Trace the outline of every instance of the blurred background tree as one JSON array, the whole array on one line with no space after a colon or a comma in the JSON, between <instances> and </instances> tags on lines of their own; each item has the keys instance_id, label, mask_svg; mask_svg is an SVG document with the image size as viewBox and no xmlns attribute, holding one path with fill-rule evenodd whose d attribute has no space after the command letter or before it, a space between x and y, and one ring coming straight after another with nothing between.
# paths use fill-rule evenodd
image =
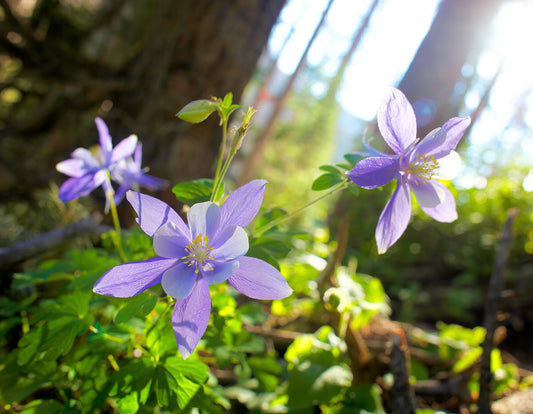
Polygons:
<instances>
[{"instance_id":1,"label":"blurred background tree","mask_svg":"<svg viewBox=\"0 0 533 414\"><path fill-rule=\"evenodd\" d=\"M0 109L0 191L3 195L26 194L58 178L53 166L78 146L88 147L97 143L96 129L93 120L96 115L104 117L115 140L135 132L144 144L145 165L150 165L155 174L179 180L184 180L211 175L212 165L219 146L219 135L216 119L195 127L176 120L173 115L191 100L224 95L231 90L237 101L256 67L257 60L267 41L272 28L285 0L243 0L228 2L203 0L157 1L137 0L81 1L38 0L34 1L0 0L0 91L2 98Z\"/></svg>"}]
</instances>

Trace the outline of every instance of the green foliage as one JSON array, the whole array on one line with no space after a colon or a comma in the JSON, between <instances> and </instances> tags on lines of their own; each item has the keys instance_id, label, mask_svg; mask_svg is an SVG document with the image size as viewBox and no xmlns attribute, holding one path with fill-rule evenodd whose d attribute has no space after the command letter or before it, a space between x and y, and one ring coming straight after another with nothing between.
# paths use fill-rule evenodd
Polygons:
<instances>
[{"instance_id":1,"label":"green foliage","mask_svg":"<svg viewBox=\"0 0 533 414\"><path fill-rule=\"evenodd\" d=\"M303 335L296 339L285 354L285 358L288 362L289 380L287 391L289 407L301 409L316 405L329 404L340 399L350 385L352 379L350 370L345 362L346 344L334 334L333 329L325 325L312 335Z\"/></svg>"},{"instance_id":2,"label":"green foliage","mask_svg":"<svg viewBox=\"0 0 533 414\"><path fill-rule=\"evenodd\" d=\"M189 103L179 111L176 115L179 118L185 121L193 123L199 123L203 121L208 118L210 114L217 110L218 105L216 101L210 100L196 100Z\"/></svg>"},{"instance_id":3,"label":"green foliage","mask_svg":"<svg viewBox=\"0 0 533 414\"><path fill-rule=\"evenodd\" d=\"M209 201L213 190L214 180L210 179L198 179L192 181L182 182L174 186L172 190L179 201L187 205L191 206L194 204L202 202ZM224 193L224 186L222 182L218 192L218 198Z\"/></svg>"}]
</instances>

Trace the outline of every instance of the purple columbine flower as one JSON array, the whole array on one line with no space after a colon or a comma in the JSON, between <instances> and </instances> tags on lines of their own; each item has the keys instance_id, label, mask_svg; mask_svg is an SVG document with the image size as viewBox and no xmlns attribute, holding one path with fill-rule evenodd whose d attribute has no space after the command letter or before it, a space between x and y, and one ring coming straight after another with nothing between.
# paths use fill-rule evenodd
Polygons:
<instances>
[{"instance_id":1,"label":"purple columbine flower","mask_svg":"<svg viewBox=\"0 0 533 414\"><path fill-rule=\"evenodd\" d=\"M371 156L360 161L348 174L351 180L360 187L370 189L385 185L393 179L397 180L396 188L380 216L376 230L376 240L379 254L383 253L398 240L405 230L409 222L411 214L411 191L412 189L423 211L436 220L442 222L453 222L457 217L456 206L454 198L450 191L436 179L452 179L460 169L460 157L454 150L470 122L470 118L455 117L449 120L440 128L433 129L423 140L416 138L416 118L411 105L401 91L392 87L378 110L378 127L386 142L393 151L394 155L384 154L366 145Z\"/></svg>"},{"instance_id":2,"label":"purple columbine flower","mask_svg":"<svg viewBox=\"0 0 533 414\"><path fill-rule=\"evenodd\" d=\"M234 191L220 207L211 201L193 205L187 213L188 225L184 223L177 213L162 201L140 193L129 191L126 196L138 215L137 222L146 234L153 237L153 246L158 256L148 260L118 265L106 273L96 282L93 291L100 294L116 297L132 297L157 284L161 282L164 292L177 299L171 319L179 351L184 359L190 356L206 329L209 320L211 305L209 285L226 281L238 291L252 298L268 300L285 298L293 292L278 270L260 259L244 256L248 249L248 237L243 228L255 217L262 203L266 181L254 180Z\"/></svg>"},{"instance_id":3,"label":"purple columbine flower","mask_svg":"<svg viewBox=\"0 0 533 414\"><path fill-rule=\"evenodd\" d=\"M113 149L112 140L106 125L101 118L96 118L95 121L99 134L100 145L91 150L84 148L78 148L71 154L72 158L68 159L57 164L55 169L73 178L68 179L61 187L59 191L59 199L64 202L70 201L79 197L87 195L96 188L102 185L106 194L106 201L109 192L114 192L110 180L110 172L118 162L132 155L136 149L137 143L137 138L134 134L124 139Z\"/></svg>"},{"instance_id":4,"label":"purple columbine flower","mask_svg":"<svg viewBox=\"0 0 533 414\"><path fill-rule=\"evenodd\" d=\"M116 205L120 204L129 189L138 190L139 185L152 190L156 190L165 186L168 184L166 180L146 174L148 167L142 168L142 144L138 143L133 157L128 157L121 160L114 165L111 171L111 175L112 179L120 183L120 185L115 194L114 199Z\"/></svg>"}]
</instances>

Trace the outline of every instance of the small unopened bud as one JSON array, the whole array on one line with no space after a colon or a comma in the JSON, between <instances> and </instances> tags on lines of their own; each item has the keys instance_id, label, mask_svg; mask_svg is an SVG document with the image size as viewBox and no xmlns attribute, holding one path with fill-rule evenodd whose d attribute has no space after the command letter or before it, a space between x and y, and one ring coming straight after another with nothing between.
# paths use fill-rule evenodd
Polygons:
<instances>
[{"instance_id":1,"label":"small unopened bud","mask_svg":"<svg viewBox=\"0 0 533 414\"><path fill-rule=\"evenodd\" d=\"M185 121L193 123L199 123L207 119L212 112L216 111L219 105L216 101L210 100L196 100L189 103L179 111L176 115L179 118Z\"/></svg>"},{"instance_id":2,"label":"small unopened bud","mask_svg":"<svg viewBox=\"0 0 533 414\"><path fill-rule=\"evenodd\" d=\"M232 151L238 151L242 145L243 140L246 134L250 124L252 117L256 111L253 107L249 107L244 117L243 121L235 133L232 143L231 148Z\"/></svg>"}]
</instances>

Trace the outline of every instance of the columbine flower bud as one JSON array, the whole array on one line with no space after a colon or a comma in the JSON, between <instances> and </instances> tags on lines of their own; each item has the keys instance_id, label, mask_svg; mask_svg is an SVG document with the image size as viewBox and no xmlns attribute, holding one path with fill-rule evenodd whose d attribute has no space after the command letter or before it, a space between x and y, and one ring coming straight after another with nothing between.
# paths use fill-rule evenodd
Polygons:
<instances>
[{"instance_id":1,"label":"columbine flower bud","mask_svg":"<svg viewBox=\"0 0 533 414\"><path fill-rule=\"evenodd\" d=\"M234 137L232 141L231 150L235 152L239 150L242 145L243 140L246 134L250 124L252 116L255 114L256 110L253 109L253 107L249 107L244 117L243 121L237 130Z\"/></svg>"}]
</instances>

